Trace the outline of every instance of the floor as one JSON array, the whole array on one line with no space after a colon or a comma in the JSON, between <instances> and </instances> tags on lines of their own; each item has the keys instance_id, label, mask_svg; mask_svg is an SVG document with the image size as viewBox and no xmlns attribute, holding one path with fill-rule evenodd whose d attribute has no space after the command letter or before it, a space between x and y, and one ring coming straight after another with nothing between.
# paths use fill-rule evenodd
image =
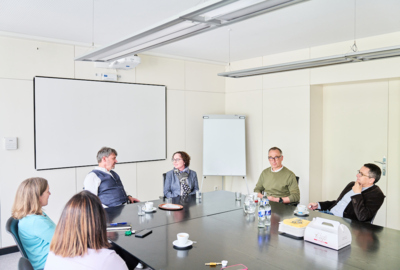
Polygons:
<instances>
[{"instance_id":1,"label":"floor","mask_svg":"<svg viewBox=\"0 0 400 270\"><path fill-rule=\"evenodd\" d=\"M0 256L0 270L17 270L18 268L18 262L21 255L19 252L9 254ZM135 268L135 270L150 270L150 268L142 268L144 269Z\"/></svg>"},{"instance_id":2,"label":"floor","mask_svg":"<svg viewBox=\"0 0 400 270\"><path fill-rule=\"evenodd\" d=\"M5 255L1 255L0 258L0 270L17 270L18 268L18 262L21 255L19 252L14 252L16 253L12 253Z\"/></svg>"}]
</instances>

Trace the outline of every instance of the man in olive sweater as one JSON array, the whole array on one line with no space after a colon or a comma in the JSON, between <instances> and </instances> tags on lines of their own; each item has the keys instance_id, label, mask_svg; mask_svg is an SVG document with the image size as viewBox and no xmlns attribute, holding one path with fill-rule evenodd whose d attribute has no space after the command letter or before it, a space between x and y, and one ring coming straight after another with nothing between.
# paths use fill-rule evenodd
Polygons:
<instances>
[{"instance_id":1,"label":"man in olive sweater","mask_svg":"<svg viewBox=\"0 0 400 270\"><path fill-rule=\"evenodd\" d=\"M282 165L283 157L281 149L277 147L272 147L268 153L268 159L271 165L271 166L264 170L261 174L254 190L254 192L257 192L259 198L263 198L262 191L267 192L268 199L271 201L283 203L287 204L300 201L300 190L299 190L295 174L291 171Z\"/></svg>"}]
</instances>

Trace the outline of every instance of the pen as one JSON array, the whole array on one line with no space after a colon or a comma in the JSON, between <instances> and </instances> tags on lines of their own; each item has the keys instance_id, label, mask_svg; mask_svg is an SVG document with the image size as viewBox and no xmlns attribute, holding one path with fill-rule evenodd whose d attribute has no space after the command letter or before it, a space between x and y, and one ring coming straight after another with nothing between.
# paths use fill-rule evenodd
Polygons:
<instances>
[{"instance_id":1,"label":"pen","mask_svg":"<svg viewBox=\"0 0 400 270\"><path fill-rule=\"evenodd\" d=\"M119 223L110 223L110 226L124 225L128 224L126 223L128 222L121 222Z\"/></svg>"}]
</instances>

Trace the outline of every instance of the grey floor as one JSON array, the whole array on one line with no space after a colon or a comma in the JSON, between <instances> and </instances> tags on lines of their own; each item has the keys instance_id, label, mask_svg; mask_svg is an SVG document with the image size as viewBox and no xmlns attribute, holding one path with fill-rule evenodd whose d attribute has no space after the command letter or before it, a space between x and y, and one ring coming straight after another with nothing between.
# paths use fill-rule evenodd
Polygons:
<instances>
[{"instance_id":1,"label":"grey floor","mask_svg":"<svg viewBox=\"0 0 400 270\"><path fill-rule=\"evenodd\" d=\"M14 252L16 253L13 253L5 255L1 255L0 258L0 270L17 270L18 268L18 262L21 255L19 252Z\"/></svg>"},{"instance_id":2,"label":"grey floor","mask_svg":"<svg viewBox=\"0 0 400 270\"><path fill-rule=\"evenodd\" d=\"M0 256L0 270L17 270L18 268L18 262L21 255L19 252L9 254ZM144 269L135 268L135 270L150 270L150 268L142 268Z\"/></svg>"}]
</instances>

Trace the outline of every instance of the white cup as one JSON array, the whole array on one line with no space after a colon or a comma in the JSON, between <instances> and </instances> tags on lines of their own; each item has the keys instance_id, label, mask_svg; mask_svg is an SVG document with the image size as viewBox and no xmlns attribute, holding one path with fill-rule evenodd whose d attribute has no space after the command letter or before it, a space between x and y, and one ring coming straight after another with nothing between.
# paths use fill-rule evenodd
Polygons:
<instances>
[{"instance_id":1,"label":"white cup","mask_svg":"<svg viewBox=\"0 0 400 270\"><path fill-rule=\"evenodd\" d=\"M178 233L177 236L178 243L181 245L185 245L188 241L189 237L189 234L185 233Z\"/></svg>"},{"instance_id":2,"label":"white cup","mask_svg":"<svg viewBox=\"0 0 400 270\"><path fill-rule=\"evenodd\" d=\"M153 202L147 202L146 201L145 206L146 211L149 211L153 209Z\"/></svg>"},{"instance_id":3,"label":"white cup","mask_svg":"<svg viewBox=\"0 0 400 270\"><path fill-rule=\"evenodd\" d=\"M299 205L297 206L298 214L303 214L306 210L307 209L305 205Z\"/></svg>"}]
</instances>

